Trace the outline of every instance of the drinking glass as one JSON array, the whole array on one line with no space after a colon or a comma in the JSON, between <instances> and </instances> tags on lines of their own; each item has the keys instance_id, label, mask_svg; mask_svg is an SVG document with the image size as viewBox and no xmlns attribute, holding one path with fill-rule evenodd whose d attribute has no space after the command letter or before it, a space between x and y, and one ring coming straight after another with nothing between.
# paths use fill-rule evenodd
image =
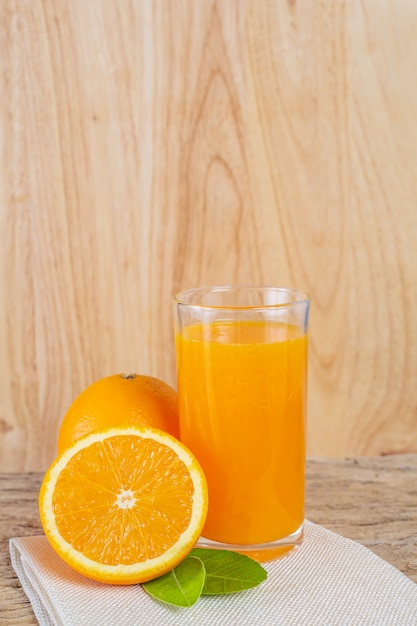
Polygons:
<instances>
[{"instance_id":1,"label":"drinking glass","mask_svg":"<svg viewBox=\"0 0 417 626\"><path fill-rule=\"evenodd\" d=\"M222 548L242 552L260 561L275 559L301 544L303 533L304 511L308 328L310 297L296 288L256 285L234 285L196 288L181 292L174 299L174 312L181 440L197 457L208 479L209 507L203 534L198 543L200 547Z\"/></svg>"}]
</instances>

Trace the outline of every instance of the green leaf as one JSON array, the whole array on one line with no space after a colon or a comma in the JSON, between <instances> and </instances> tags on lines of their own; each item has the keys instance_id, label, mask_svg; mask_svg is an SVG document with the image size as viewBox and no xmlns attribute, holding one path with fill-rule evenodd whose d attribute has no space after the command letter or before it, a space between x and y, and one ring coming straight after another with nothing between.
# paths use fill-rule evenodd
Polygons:
<instances>
[{"instance_id":1,"label":"green leaf","mask_svg":"<svg viewBox=\"0 0 417 626\"><path fill-rule=\"evenodd\" d=\"M223 550L200 548L194 548L190 554L193 557L197 557L203 562L206 574L204 585L202 592L203 595L212 595L225 594L237 592L257 586L267 578L267 572L258 562L245 555L227 550Z\"/></svg>"},{"instance_id":2,"label":"green leaf","mask_svg":"<svg viewBox=\"0 0 417 626\"><path fill-rule=\"evenodd\" d=\"M198 600L202 592L205 580L205 568L203 562L198 558L194 556L188 556L176 567L166 574L142 584L142 586L149 595L156 599L168 604L181 607L190 607Z\"/></svg>"}]
</instances>

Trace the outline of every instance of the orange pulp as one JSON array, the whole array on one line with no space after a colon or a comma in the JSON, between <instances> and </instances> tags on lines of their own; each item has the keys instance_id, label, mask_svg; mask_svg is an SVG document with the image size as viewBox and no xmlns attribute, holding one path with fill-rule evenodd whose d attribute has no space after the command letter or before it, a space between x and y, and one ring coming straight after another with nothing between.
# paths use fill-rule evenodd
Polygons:
<instances>
[{"instance_id":1,"label":"orange pulp","mask_svg":"<svg viewBox=\"0 0 417 626\"><path fill-rule=\"evenodd\" d=\"M289 535L300 527L304 518L305 454L305 417L307 364L307 335L298 327L273 321L216 321L186 326L177 337L178 384L181 440L196 456L203 468L208 482L209 506L203 536L216 541L249 545L276 541Z\"/></svg>"}]
</instances>

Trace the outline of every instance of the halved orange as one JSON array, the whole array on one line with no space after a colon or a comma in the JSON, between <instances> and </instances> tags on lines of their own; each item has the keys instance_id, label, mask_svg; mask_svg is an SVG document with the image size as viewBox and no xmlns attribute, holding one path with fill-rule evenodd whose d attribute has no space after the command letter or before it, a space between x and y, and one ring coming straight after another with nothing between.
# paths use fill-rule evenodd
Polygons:
<instances>
[{"instance_id":1,"label":"halved orange","mask_svg":"<svg viewBox=\"0 0 417 626\"><path fill-rule=\"evenodd\" d=\"M81 438L59 455L46 472L39 495L40 518L46 535L54 550L75 570L97 581L115 584L131 584L143 582L164 574L183 560L197 541L205 521L208 505L207 486L203 471L192 453L174 437L157 429L143 426L125 426L98 431Z\"/></svg>"}]
</instances>

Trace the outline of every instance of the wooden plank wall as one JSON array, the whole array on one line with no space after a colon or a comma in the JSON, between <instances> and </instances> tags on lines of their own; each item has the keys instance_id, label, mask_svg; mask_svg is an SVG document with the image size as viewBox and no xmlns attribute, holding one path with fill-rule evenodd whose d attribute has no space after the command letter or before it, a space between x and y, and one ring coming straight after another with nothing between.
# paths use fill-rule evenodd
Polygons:
<instances>
[{"instance_id":1,"label":"wooden plank wall","mask_svg":"<svg viewBox=\"0 0 417 626\"><path fill-rule=\"evenodd\" d=\"M254 282L295 285L312 293L308 454L314 456L376 455L417 450L417 5L416 0L255 0L0 0L0 471L43 470L55 455L58 425L71 400L90 382L105 375L130 370L157 376L176 384L170 296L181 289L204 284Z\"/></svg>"}]
</instances>

